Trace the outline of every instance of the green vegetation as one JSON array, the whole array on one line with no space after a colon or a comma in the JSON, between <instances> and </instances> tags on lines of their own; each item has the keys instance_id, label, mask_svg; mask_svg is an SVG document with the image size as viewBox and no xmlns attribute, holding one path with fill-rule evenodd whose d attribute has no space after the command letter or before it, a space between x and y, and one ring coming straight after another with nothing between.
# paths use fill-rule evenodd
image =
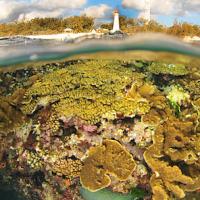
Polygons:
<instances>
[{"instance_id":1,"label":"green vegetation","mask_svg":"<svg viewBox=\"0 0 200 200\"><path fill-rule=\"evenodd\" d=\"M16 22L5 24L0 24L0 36L18 35L37 34L53 34L60 33L64 32L64 29L69 28L73 29L73 32L84 32L91 31L94 27L94 18L89 17L85 16L72 16L74 17L62 18L37 18L27 21ZM181 23L175 21L171 27L167 27L153 20L148 23L143 19L137 19L129 18L125 16L120 16L120 26L123 32L133 34L139 32L161 32L180 37L189 36L200 36L200 26L191 24L185 22ZM112 30L112 23L101 24L101 28Z\"/></svg>"},{"instance_id":2,"label":"green vegetation","mask_svg":"<svg viewBox=\"0 0 200 200\"><path fill-rule=\"evenodd\" d=\"M0 24L0 36L20 35L35 34L53 34L65 32L64 31L65 28L69 28L73 29L74 32L84 32L90 31L93 29L94 23L94 19L90 17L82 16L72 16L74 17L64 18L65 19L57 18L35 18L29 21L19 22L4 24Z\"/></svg>"},{"instance_id":3,"label":"green vegetation","mask_svg":"<svg viewBox=\"0 0 200 200\"><path fill-rule=\"evenodd\" d=\"M154 20L151 20L148 24L146 20L142 19L137 19L129 18L124 16L120 16L120 26L122 31L128 33L147 32L160 32L168 34L173 35L180 37L189 36L200 36L200 27L199 25L195 25L184 22L183 23L175 21L173 25L170 27L165 26L161 24L160 24ZM102 23L101 28L112 29L112 23L106 23L108 24L103 24Z\"/></svg>"}]
</instances>

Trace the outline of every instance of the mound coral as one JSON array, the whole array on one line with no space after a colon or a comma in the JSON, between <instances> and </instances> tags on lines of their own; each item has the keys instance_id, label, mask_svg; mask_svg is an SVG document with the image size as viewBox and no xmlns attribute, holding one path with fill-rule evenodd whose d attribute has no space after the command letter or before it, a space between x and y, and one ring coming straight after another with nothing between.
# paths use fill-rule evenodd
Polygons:
<instances>
[{"instance_id":1,"label":"mound coral","mask_svg":"<svg viewBox=\"0 0 200 200\"><path fill-rule=\"evenodd\" d=\"M111 181L109 175L113 175L115 177L120 180L126 180L133 171L134 170L136 165L130 153L127 151L125 149L120 143L114 140L104 140L102 146L99 146L90 148L88 157L84 160L84 165L81 171L80 180L83 186L89 190L94 192L106 187L110 185Z\"/></svg>"}]
</instances>

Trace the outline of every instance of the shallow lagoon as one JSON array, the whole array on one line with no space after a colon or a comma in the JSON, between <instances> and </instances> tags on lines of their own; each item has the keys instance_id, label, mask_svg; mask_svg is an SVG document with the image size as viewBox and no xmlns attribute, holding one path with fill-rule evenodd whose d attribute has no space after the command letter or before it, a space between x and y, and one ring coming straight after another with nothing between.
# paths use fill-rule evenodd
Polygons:
<instances>
[{"instance_id":1,"label":"shallow lagoon","mask_svg":"<svg viewBox=\"0 0 200 200\"><path fill-rule=\"evenodd\" d=\"M17 45L12 48L8 46L1 50L0 95L0 134L1 139L0 154L1 163L0 176L1 184L18 191L25 199L77 199L91 200L98 199L181 199L199 198L200 181L199 156L200 152L199 119L200 94L199 49L178 42L170 39L157 38L149 38L145 36L126 41L86 42L86 44L62 45L55 44L29 46L29 43L23 48Z\"/></svg>"}]
</instances>

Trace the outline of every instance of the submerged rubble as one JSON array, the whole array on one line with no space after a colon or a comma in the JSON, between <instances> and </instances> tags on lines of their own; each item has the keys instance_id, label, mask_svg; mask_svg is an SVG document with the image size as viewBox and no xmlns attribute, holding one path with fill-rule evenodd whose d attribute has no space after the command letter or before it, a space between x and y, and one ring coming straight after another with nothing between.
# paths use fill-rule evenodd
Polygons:
<instances>
[{"instance_id":1,"label":"submerged rubble","mask_svg":"<svg viewBox=\"0 0 200 200\"><path fill-rule=\"evenodd\" d=\"M1 92L0 111L0 184L13 188L21 194L28 200L89 200L96 195L98 200L107 195L114 199L133 199L137 198L158 200L187 199L188 195L198 195L200 188L200 106L199 79L192 75L184 65L141 61L142 68L139 61L135 64L118 60L83 60L81 61L47 65L37 69L29 68L25 70L8 73L1 72L3 83L0 87ZM12 83L12 88L9 88L8 82ZM17 80L13 78L18 74ZM162 80L166 83L160 84Z\"/></svg>"}]
</instances>

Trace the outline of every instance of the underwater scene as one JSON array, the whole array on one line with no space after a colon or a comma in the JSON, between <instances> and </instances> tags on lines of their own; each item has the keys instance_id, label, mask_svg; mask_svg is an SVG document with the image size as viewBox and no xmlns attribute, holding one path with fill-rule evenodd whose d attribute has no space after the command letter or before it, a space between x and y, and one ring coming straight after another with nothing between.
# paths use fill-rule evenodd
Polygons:
<instances>
[{"instance_id":1,"label":"underwater scene","mask_svg":"<svg viewBox=\"0 0 200 200\"><path fill-rule=\"evenodd\" d=\"M34 41L23 43L17 42L12 45L5 43L0 47L0 193L6 193L3 199L37 200L157 200L200 199L200 48L175 39L157 35L141 35L131 39L129 38L118 40L96 39L79 41L72 44L55 42L45 43Z\"/></svg>"}]
</instances>

